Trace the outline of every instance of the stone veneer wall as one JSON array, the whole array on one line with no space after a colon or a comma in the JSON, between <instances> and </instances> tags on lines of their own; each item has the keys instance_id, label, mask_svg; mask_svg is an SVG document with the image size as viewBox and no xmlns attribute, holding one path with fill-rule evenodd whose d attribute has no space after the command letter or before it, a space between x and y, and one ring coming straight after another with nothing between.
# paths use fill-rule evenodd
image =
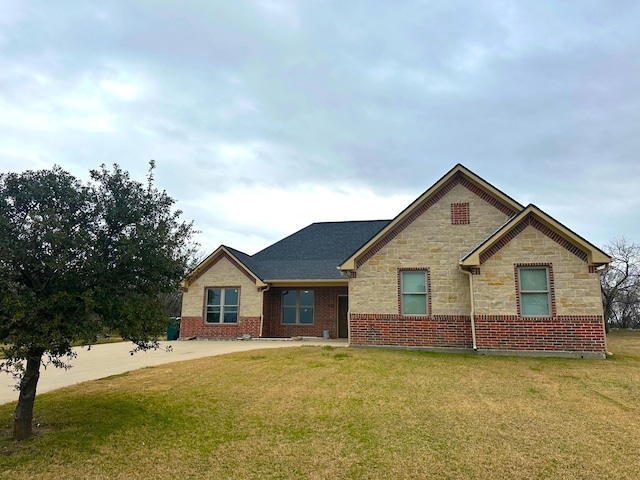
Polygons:
<instances>
[{"instance_id":1,"label":"stone veneer wall","mask_svg":"<svg viewBox=\"0 0 640 480\"><path fill-rule=\"evenodd\" d=\"M411 223L361 264L349 283L350 305L350 344L355 345L381 345L423 347L471 348L470 303L468 277L457 269L460 258L484 240L507 220L507 215L461 184L452 188ZM535 221L507 241L505 245L488 255L479 269L474 269L475 316L477 345L481 351L503 351L562 352L604 355L605 341L599 277L585 261L585 254L566 244L546 227L536 228ZM519 317L514 267L519 264L550 265L554 279L554 317ZM431 311L428 317L400 315L397 273L402 268L429 268L431 283Z\"/></svg>"},{"instance_id":2,"label":"stone veneer wall","mask_svg":"<svg viewBox=\"0 0 640 480\"><path fill-rule=\"evenodd\" d=\"M460 258L494 232L508 219L507 215L485 201L462 185L456 185L437 202L357 269L356 278L349 279L349 310L351 314L398 314L397 272L401 268L430 268L433 315L470 315L471 303L469 295L469 280L457 269ZM469 224L452 224L452 203L469 203Z\"/></svg>"},{"instance_id":3,"label":"stone veneer wall","mask_svg":"<svg viewBox=\"0 0 640 480\"><path fill-rule=\"evenodd\" d=\"M349 280L350 314L399 314L398 305L397 273L400 268L430 268L433 315L470 315L470 301L468 279L457 268L461 257L486 238L508 219L507 215L485 201L461 184L454 187L412 223L399 233L373 256L357 269L357 276ZM452 224L452 204L469 203L469 223Z\"/></svg>"},{"instance_id":4,"label":"stone veneer wall","mask_svg":"<svg viewBox=\"0 0 640 480\"><path fill-rule=\"evenodd\" d=\"M473 277L476 308L476 334L478 349L530 351L579 352L596 352L605 354L605 337L599 275L580 257L585 255L573 253L530 224L481 265L479 273ZM518 288L514 269L521 264L548 265L553 275L553 317L520 317L518 310Z\"/></svg>"},{"instance_id":5,"label":"stone veneer wall","mask_svg":"<svg viewBox=\"0 0 640 480\"><path fill-rule=\"evenodd\" d=\"M385 345L419 347L471 348L470 303L468 276L457 269L461 257L489 236L509 218L501 209L491 204L462 184L457 184L387 243L357 269L356 277L349 280L350 314L350 345ZM428 268L431 284L431 311L428 317L400 315L398 284L398 270L412 268Z\"/></svg>"},{"instance_id":6,"label":"stone veneer wall","mask_svg":"<svg viewBox=\"0 0 640 480\"><path fill-rule=\"evenodd\" d=\"M516 286L514 275L514 265L527 263L552 264L554 281L557 316L584 315L603 316L599 276L596 272L590 273L588 264L577 256L532 226L529 226L480 266L480 274L474 276L474 292L477 315L517 315Z\"/></svg>"},{"instance_id":7,"label":"stone veneer wall","mask_svg":"<svg viewBox=\"0 0 640 480\"><path fill-rule=\"evenodd\" d=\"M260 336L260 323L262 304L262 293L258 292L255 282L236 266L231 258L224 255L199 277L193 281L183 295L181 328L180 333L181 337L224 338L236 338L244 334L248 334L254 337ZM204 292L207 287L232 287L240 289L239 312L239 319L237 324L208 324L204 322L204 313L205 303Z\"/></svg>"}]
</instances>

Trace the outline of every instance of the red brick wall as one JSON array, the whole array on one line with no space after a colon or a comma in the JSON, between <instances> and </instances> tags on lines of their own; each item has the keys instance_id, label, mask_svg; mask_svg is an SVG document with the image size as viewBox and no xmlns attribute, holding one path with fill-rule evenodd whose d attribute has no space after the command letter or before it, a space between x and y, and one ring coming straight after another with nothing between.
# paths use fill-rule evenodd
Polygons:
<instances>
[{"instance_id":1,"label":"red brick wall","mask_svg":"<svg viewBox=\"0 0 640 480\"><path fill-rule=\"evenodd\" d=\"M347 295L348 291L346 287L308 287L314 291L314 325L282 325L281 320L281 304L282 292L291 289L287 288L272 288L265 293L263 337L286 338L301 336L323 337L323 330L329 330L330 338L338 338L337 321L338 295Z\"/></svg>"},{"instance_id":2,"label":"red brick wall","mask_svg":"<svg viewBox=\"0 0 640 480\"><path fill-rule=\"evenodd\" d=\"M564 351L581 352L605 352L605 335L602 316L523 317L504 315L475 315L477 345L479 349L508 350Z\"/></svg>"},{"instance_id":3,"label":"red brick wall","mask_svg":"<svg viewBox=\"0 0 640 480\"><path fill-rule=\"evenodd\" d=\"M260 333L260 317L240 317L237 324L205 324L203 317L181 317L180 334L181 338L197 337L204 338L233 339L237 338L245 334L249 334L253 337L258 337Z\"/></svg>"},{"instance_id":4,"label":"red brick wall","mask_svg":"<svg viewBox=\"0 0 640 480\"><path fill-rule=\"evenodd\" d=\"M477 348L481 349L523 351L570 352L605 352L605 339L602 317L596 316L576 316L540 317L525 318L517 316L501 316L475 315ZM472 348L470 317L466 316L401 317L394 314L350 314L350 344L355 345L376 345L421 347Z\"/></svg>"},{"instance_id":5,"label":"red brick wall","mask_svg":"<svg viewBox=\"0 0 640 480\"><path fill-rule=\"evenodd\" d=\"M396 314L350 314L350 345L378 345L420 347L472 348L470 316L455 316L437 315L430 317L402 317Z\"/></svg>"}]
</instances>

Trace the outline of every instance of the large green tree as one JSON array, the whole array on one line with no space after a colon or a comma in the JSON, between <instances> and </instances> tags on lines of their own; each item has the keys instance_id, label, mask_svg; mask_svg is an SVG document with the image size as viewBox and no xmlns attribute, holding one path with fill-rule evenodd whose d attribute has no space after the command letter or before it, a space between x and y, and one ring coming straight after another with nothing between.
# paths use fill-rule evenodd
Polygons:
<instances>
[{"instance_id":1,"label":"large green tree","mask_svg":"<svg viewBox=\"0 0 640 480\"><path fill-rule=\"evenodd\" d=\"M76 342L91 345L104 330L116 331L125 339L134 342L134 350L157 348L156 340L167 326L167 315L162 305L161 295L175 290L195 249L192 223L182 222L170 195L154 187L152 160L146 183L135 181L117 165L90 171L91 180L86 185L59 167L47 170L0 174L0 343L5 357L0 367L12 373L18 382L19 398L14 417L14 439L23 439L31 436L34 403L41 365L49 363L66 369L74 356L71 346Z\"/></svg>"}]
</instances>

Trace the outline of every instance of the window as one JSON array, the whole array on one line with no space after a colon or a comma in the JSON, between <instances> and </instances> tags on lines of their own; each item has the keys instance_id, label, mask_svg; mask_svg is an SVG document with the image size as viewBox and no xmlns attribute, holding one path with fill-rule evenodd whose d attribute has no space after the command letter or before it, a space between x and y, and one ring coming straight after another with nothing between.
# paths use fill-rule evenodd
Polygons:
<instances>
[{"instance_id":1,"label":"window","mask_svg":"<svg viewBox=\"0 0 640 480\"><path fill-rule=\"evenodd\" d=\"M285 290L282 295L282 324L314 324L314 290Z\"/></svg>"},{"instance_id":2,"label":"window","mask_svg":"<svg viewBox=\"0 0 640 480\"><path fill-rule=\"evenodd\" d=\"M238 323L239 288L208 288L206 291L206 310L205 323Z\"/></svg>"},{"instance_id":3,"label":"window","mask_svg":"<svg viewBox=\"0 0 640 480\"><path fill-rule=\"evenodd\" d=\"M427 271L402 271L400 280L401 286L401 313L404 315L428 315L428 310Z\"/></svg>"},{"instance_id":4,"label":"window","mask_svg":"<svg viewBox=\"0 0 640 480\"><path fill-rule=\"evenodd\" d=\"M521 316L551 316L551 308L549 282L549 272L548 267L521 267L518 269L519 279L520 303Z\"/></svg>"}]
</instances>

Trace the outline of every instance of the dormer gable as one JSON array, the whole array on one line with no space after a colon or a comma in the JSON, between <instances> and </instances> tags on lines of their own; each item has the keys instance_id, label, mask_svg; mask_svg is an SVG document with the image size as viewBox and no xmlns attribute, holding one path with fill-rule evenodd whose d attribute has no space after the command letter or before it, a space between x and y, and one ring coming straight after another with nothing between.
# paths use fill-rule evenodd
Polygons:
<instances>
[{"instance_id":1,"label":"dormer gable","mask_svg":"<svg viewBox=\"0 0 640 480\"><path fill-rule=\"evenodd\" d=\"M255 272L254 272L244 263L240 259L243 253L225 246L221 245L195 268L182 282L182 288L186 291L193 282L194 282L208 270L221 260L226 259L248 278L255 283L258 288L262 287L266 287L266 283L261 280Z\"/></svg>"},{"instance_id":2,"label":"dormer gable","mask_svg":"<svg viewBox=\"0 0 640 480\"><path fill-rule=\"evenodd\" d=\"M608 264L612 259L604 252L562 224L545 213L534 205L530 204L521 212L512 218L474 249L461 259L460 266L468 269L479 266L489 259L526 228L531 226L544 234L591 266L596 267Z\"/></svg>"}]
</instances>

